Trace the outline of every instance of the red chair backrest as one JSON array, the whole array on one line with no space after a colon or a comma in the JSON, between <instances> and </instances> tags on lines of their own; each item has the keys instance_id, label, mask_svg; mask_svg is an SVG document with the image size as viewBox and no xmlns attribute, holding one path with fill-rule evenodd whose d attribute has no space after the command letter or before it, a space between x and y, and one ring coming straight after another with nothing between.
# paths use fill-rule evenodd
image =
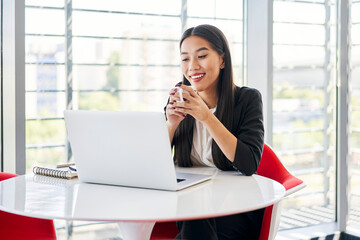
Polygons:
<instances>
[{"instance_id":1,"label":"red chair backrest","mask_svg":"<svg viewBox=\"0 0 360 240\"><path fill-rule=\"evenodd\" d=\"M286 190L287 191L303 183L303 181L290 174L281 162L273 150L265 143L262 156L257 172L260 175L274 180L278 182L283 185ZM273 205L272 205L265 208L259 239L260 240L268 240L270 231L272 215L273 211Z\"/></svg>"},{"instance_id":2,"label":"red chair backrest","mask_svg":"<svg viewBox=\"0 0 360 240\"><path fill-rule=\"evenodd\" d=\"M0 175L0 181L1 181L14 177L19 176L16 174L9 173L1 172Z\"/></svg>"},{"instance_id":3,"label":"red chair backrest","mask_svg":"<svg viewBox=\"0 0 360 240\"><path fill-rule=\"evenodd\" d=\"M52 220L48 220L28 217L14 214L2 211L0 211L0 239L24 240L28 239L35 240L56 240L56 233L53 222ZM11 173L6 173L0 172L0 181L2 181L14 177L19 176Z\"/></svg>"},{"instance_id":4,"label":"red chair backrest","mask_svg":"<svg viewBox=\"0 0 360 240\"><path fill-rule=\"evenodd\" d=\"M303 181L297 178L290 174L281 162L273 150L266 144L264 144L264 147L262 156L257 172L260 175L274 180L278 182L284 186L286 190L288 190L303 183Z\"/></svg>"}]
</instances>

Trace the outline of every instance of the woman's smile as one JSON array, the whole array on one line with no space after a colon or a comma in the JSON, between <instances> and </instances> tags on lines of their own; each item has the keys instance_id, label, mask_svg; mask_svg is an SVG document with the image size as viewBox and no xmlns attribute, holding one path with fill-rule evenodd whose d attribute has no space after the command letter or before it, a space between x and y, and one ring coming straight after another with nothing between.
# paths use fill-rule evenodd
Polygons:
<instances>
[{"instance_id":1,"label":"woman's smile","mask_svg":"<svg viewBox=\"0 0 360 240\"><path fill-rule=\"evenodd\" d=\"M190 79L194 82L198 82L200 81L205 77L206 73L197 73L190 75Z\"/></svg>"}]
</instances>

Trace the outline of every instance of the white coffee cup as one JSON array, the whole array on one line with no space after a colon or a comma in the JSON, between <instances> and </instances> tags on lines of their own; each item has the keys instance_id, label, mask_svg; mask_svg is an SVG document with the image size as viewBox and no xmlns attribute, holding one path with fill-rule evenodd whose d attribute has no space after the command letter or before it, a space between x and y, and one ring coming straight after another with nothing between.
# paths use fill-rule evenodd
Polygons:
<instances>
[{"instance_id":1,"label":"white coffee cup","mask_svg":"<svg viewBox=\"0 0 360 240\"><path fill-rule=\"evenodd\" d=\"M183 92L188 93L186 94L190 94L188 91L183 89L179 87L175 87L174 89L177 89L177 93L178 92L180 97L180 101L176 101L179 102L184 102L183 96Z\"/></svg>"}]
</instances>

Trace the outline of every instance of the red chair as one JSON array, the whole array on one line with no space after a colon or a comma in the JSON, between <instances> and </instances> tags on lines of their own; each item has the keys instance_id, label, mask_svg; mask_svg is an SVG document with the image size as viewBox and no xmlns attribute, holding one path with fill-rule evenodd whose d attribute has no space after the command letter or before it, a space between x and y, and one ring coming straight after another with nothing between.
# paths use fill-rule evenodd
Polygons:
<instances>
[{"instance_id":1,"label":"red chair","mask_svg":"<svg viewBox=\"0 0 360 240\"><path fill-rule=\"evenodd\" d=\"M285 197L305 187L305 183L301 180L290 174L281 162L273 150L266 144L264 144L264 148L262 156L257 172L261 176L263 176L274 180L282 184L286 191ZM279 224L281 207L280 206L281 201L265 208L260 234L259 240L265 240L274 239L276 235ZM166 222L164 223L156 223L155 225L150 239L152 240L159 239L174 239L178 232L175 222Z\"/></svg>"},{"instance_id":2,"label":"red chair","mask_svg":"<svg viewBox=\"0 0 360 240\"><path fill-rule=\"evenodd\" d=\"M56 235L55 228L52 220L48 220L28 217L14 214L2 211L0 211L0 239L19 240L24 240L28 239L35 240L56 240ZM6 180L6 179L19 176L15 174L7 173L0 172L0 181Z\"/></svg>"},{"instance_id":3,"label":"red chair","mask_svg":"<svg viewBox=\"0 0 360 240\"><path fill-rule=\"evenodd\" d=\"M305 187L306 185L303 181L290 174L281 162L271 147L264 143L264 147L262 156L257 172L261 176L263 176L274 180L282 184L286 190L285 197ZM281 207L280 206L281 201L275 204L267 207L266 206L263 218L259 240L263 240L274 239L279 225Z\"/></svg>"},{"instance_id":4,"label":"red chair","mask_svg":"<svg viewBox=\"0 0 360 240\"><path fill-rule=\"evenodd\" d=\"M155 223L150 239L151 240L157 240L174 239L178 233L178 228L177 230L176 222L158 222L160 223Z\"/></svg>"}]
</instances>

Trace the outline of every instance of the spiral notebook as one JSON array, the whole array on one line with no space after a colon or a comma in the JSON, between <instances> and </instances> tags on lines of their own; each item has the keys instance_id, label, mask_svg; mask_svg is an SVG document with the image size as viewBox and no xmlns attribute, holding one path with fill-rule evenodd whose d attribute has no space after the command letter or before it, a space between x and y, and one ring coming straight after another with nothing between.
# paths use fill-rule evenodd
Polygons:
<instances>
[{"instance_id":1,"label":"spiral notebook","mask_svg":"<svg viewBox=\"0 0 360 240\"><path fill-rule=\"evenodd\" d=\"M41 167L35 166L33 169L34 174L42 175L47 176L59 178L68 179L76 178L78 176L76 171L71 170L69 167L55 168L57 167L51 168L53 167Z\"/></svg>"}]
</instances>

